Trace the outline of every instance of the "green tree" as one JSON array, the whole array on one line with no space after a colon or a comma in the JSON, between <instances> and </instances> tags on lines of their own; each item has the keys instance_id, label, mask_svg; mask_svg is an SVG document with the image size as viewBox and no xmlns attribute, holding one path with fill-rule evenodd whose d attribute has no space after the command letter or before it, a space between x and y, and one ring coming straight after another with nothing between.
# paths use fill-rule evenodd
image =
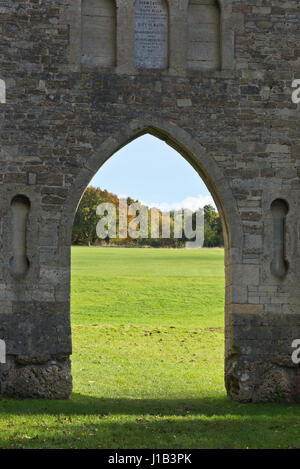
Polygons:
<instances>
[{"instance_id":1,"label":"green tree","mask_svg":"<svg viewBox=\"0 0 300 469\"><path fill-rule=\"evenodd\" d=\"M118 200L117 197L107 191L103 191L99 188L92 187L88 187L83 195L76 213L72 233L72 244L84 244L91 245L97 240L96 227L100 217L96 214L96 210L99 204L103 202L109 202L117 204Z\"/></svg>"},{"instance_id":2,"label":"green tree","mask_svg":"<svg viewBox=\"0 0 300 469\"><path fill-rule=\"evenodd\" d=\"M224 242L223 241L223 236L221 220L219 215L215 209L212 205L205 205L204 208L204 247L216 247L223 246Z\"/></svg>"}]
</instances>

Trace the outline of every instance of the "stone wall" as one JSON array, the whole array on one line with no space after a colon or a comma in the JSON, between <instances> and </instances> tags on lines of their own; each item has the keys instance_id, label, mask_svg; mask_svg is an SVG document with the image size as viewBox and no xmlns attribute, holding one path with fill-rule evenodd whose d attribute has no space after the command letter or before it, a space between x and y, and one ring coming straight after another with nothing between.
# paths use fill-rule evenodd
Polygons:
<instances>
[{"instance_id":1,"label":"stone wall","mask_svg":"<svg viewBox=\"0 0 300 469\"><path fill-rule=\"evenodd\" d=\"M95 15L90 22L95 28L90 37L95 37L95 57L90 43L84 40L88 22L81 0L12 0L0 2L1 52L1 78L6 83L6 101L0 104L1 134L0 168L0 339L6 342L8 363L0 365L0 393L23 397L68 397L71 391L70 361L71 343L69 310L70 262L70 239L73 217L84 188L103 163L122 146L143 133L150 132L176 148L193 166L211 190L222 217L226 244L226 385L230 397L242 401L264 401L280 396L290 402L300 401L300 370L291 360L292 340L300 338L300 226L299 222L300 164L299 110L291 100L293 78L300 78L300 5L298 0L220 0L220 61L212 71L189 68L189 1L181 0L168 1L168 60L164 68L136 67L134 1L116 0L114 31L106 37L115 40L115 50L109 41L107 51L115 51L114 59L110 53L99 59L98 48L103 30ZM15 248L23 238L14 236L15 225L12 201L20 195L31 204L25 223L25 253L29 267L23 275L15 275L12 269ZM274 200L284 201L288 210L281 226L282 214L275 223ZM280 277L276 266L282 257L287 271Z\"/></svg>"}]
</instances>

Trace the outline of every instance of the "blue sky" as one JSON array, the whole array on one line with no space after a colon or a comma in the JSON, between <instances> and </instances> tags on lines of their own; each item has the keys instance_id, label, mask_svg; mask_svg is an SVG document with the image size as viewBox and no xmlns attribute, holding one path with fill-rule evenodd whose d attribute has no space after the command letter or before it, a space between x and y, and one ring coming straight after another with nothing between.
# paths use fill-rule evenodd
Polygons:
<instances>
[{"instance_id":1,"label":"blue sky","mask_svg":"<svg viewBox=\"0 0 300 469\"><path fill-rule=\"evenodd\" d=\"M209 203L215 205L211 196L203 181L192 167L184 158L168 145L159 139L147 134L135 140L117 152L105 163L89 184L119 195L120 198L129 196L140 201L150 207L156 207L166 211L174 209L187 208L194 210Z\"/></svg>"}]
</instances>

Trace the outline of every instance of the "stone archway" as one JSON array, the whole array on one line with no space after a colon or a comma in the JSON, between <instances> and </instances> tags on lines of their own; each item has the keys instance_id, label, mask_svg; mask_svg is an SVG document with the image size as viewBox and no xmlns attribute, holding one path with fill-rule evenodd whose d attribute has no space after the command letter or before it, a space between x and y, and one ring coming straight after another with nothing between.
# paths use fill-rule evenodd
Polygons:
<instances>
[{"instance_id":1,"label":"stone archway","mask_svg":"<svg viewBox=\"0 0 300 469\"><path fill-rule=\"evenodd\" d=\"M185 131L172 123L168 123L157 120L151 119L147 120L134 120L104 141L93 155L75 181L63 208L60 229L63 252L68 254L65 259L64 269L70 270L70 243L73 220L76 210L84 191L92 178L101 168L103 164L121 148L140 136L148 133L166 142L185 158L193 167L206 184L211 193L218 208L222 221L225 244L225 268L226 288L225 293L226 299L225 303L226 327L226 350L230 355L230 340L232 335L230 328L230 316L232 309L232 256L233 252L235 262L240 263L241 259L243 237L242 232L242 227L231 190L222 173L209 156L204 147L194 139Z\"/></svg>"},{"instance_id":2,"label":"stone archway","mask_svg":"<svg viewBox=\"0 0 300 469\"><path fill-rule=\"evenodd\" d=\"M54 303L43 303L32 302L27 305L35 308L34 314L23 313L24 302L19 303L12 316L8 316L8 326L6 336L11 338L7 343L7 364L2 368L1 381L1 392L11 396L49 398L68 398L72 390L71 364L69 358L71 354L70 311L70 244L73 219L82 194L92 178L101 167L114 153L134 139L144 134L149 133L163 140L179 152L193 167L206 184L212 195L218 208L222 220L225 246L225 273L226 281L225 324L225 382L229 396L240 401L263 400L278 382L285 385L288 381L281 367L263 363L261 358L243 351L243 346L256 338L258 323L264 319L259 315L262 306L249 304L240 300L252 279L253 270L243 263L243 231L241 219L232 190L222 172L202 145L186 131L180 128L176 124L150 118L145 120L134 119L102 142L81 169L70 187L57 219L57 249L51 269L52 285L57 287L57 296ZM27 337L20 332L20 325L24 319L30 333ZM31 193L30 202L36 205L35 195ZM31 224L37 226L37 220L32 217ZM261 381L261 376L266 376L266 382ZM11 341L16 341L12 350Z\"/></svg>"},{"instance_id":3,"label":"stone archway","mask_svg":"<svg viewBox=\"0 0 300 469\"><path fill-rule=\"evenodd\" d=\"M27 397L66 398L70 395L72 387L71 369L69 358L71 351L70 318L70 245L72 226L77 206L84 191L91 179L106 161L118 150L136 138L144 134L149 133L163 140L179 152L194 168L210 190L221 215L225 242L226 298L226 313L228 319L231 311L232 287L232 253L234 253L235 262L239 260L242 250L242 229L234 199L229 186L222 173L209 156L202 145L192 138L188 133L172 123L168 123L157 120L134 120L104 141L94 153L81 170L70 188L66 199L59 216L57 247L57 255L55 267L52 271L56 277L52 280L58 287L61 301L56 302L57 310L55 314L45 312L43 321L40 310L31 323L32 332L35 338L40 337L44 343L39 344L27 353L21 353L14 357L9 356L6 373L2 378L2 391L6 394ZM229 342L231 335L229 319L226 323L229 330L226 336L227 343L226 348L230 349Z\"/></svg>"}]
</instances>

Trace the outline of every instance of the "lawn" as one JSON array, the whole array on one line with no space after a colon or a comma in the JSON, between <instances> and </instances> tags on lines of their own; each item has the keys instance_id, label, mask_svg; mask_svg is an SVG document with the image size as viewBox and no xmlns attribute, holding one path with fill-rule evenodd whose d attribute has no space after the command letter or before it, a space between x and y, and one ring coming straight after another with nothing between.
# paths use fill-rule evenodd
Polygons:
<instances>
[{"instance_id":1,"label":"lawn","mask_svg":"<svg viewBox=\"0 0 300 469\"><path fill-rule=\"evenodd\" d=\"M223 249L200 250L99 248L76 247L72 249L72 311L73 353L72 360L74 391L70 401L41 401L0 399L0 448L267 448L300 448L300 406L290 406L279 404L240 404L227 399L224 387L223 353L224 345L224 270Z\"/></svg>"}]
</instances>

